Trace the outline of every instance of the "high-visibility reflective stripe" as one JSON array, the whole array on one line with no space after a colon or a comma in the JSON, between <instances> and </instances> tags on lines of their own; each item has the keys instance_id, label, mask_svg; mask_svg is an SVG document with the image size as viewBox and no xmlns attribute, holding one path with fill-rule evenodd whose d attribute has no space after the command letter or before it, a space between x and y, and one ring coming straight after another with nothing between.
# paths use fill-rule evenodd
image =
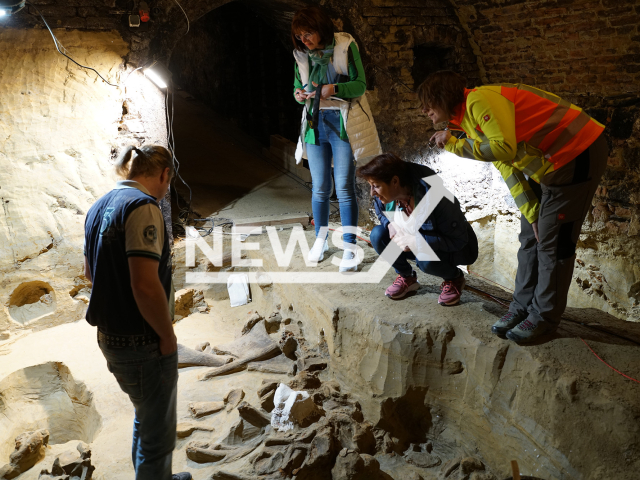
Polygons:
<instances>
[{"instance_id":1,"label":"high-visibility reflective stripe","mask_svg":"<svg viewBox=\"0 0 640 480\"><path fill-rule=\"evenodd\" d=\"M491 161L495 161L497 160L491 149L490 143L488 142L481 142L480 145L479 149L481 154L484 158L486 160Z\"/></svg>"},{"instance_id":2,"label":"high-visibility reflective stripe","mask_svg":"<svg viewBox=\"0 0 640 480\"><path fill-rule=\"evenodd\" d=\"M522 179L518 178L518 177L515 172L509 176L505 181L508 188L509 188L510 191L512 188L520 183L520 181L524 179L524 177L522 177Z\"/></svg>"},{"instance_id":3,"label":"high-visibility reflective stripe","mask_svg":"<svg viewBox=\"0 0 640 480\"><path fill-rule=\"evenodd\" d=\"M473 149L474 143L475 142L473 139L467 138L463 145L463 157L466 158L475 159L475 157Z\"/></svg>"},{"instance_id":4,"label":"high-visibility reflective stripe","mask_svg":"<svg viewBox=\"0 0 640 480\"><path fill-rule=\"evenodd\" d=\"M539 131L535 133L527 143L536 148L541 144L545 137L555 129L568 111L569 107L565 105L558 104L556 108L551 115L547 121Z\"/></svg>"},{"instance_id":5,"label":"high-visibility reflective stripe","mask_svg":"<svg viewBox=\"0 0 640 480\"><path fill-rule=\"evenodd\" d=\"M545 91L533 87L527 86L529 85L520 84L519 89L532 93L538 96L554 103L566 106L571 106L570 102L564 100L560 97Z\"/></svg>"},{"instance_id":6,"label":"high-visibility reflective stripe","mask_svg":"<svg viewBox=\"0 0 640 480\"><path fill-rule=\"evenodd\" d=\"M528 164L522 168L521 169L522 172L530 176L534 175L539 170L543 167L543 163L544 163L543 159L539 157L534 157Z\"/></svg>"},{"instance_id":7,"label":"high-visibility reflective stripe","mask_svg":"<svg viewBox=\"0 0 640 480\"><path fill-rule=\"evenodd\" d=\"M530 202L537 202L538 200L533 190L529 189L530 190L526 190L514 198L516 205L519 209L523 206Z\"/></svg>"},{"instance_id":8,"label":"high-visibility reflective stripe","mask_svg":"<svg viewBox=\"0 0 640 480\"><path fill-rule=\"evenodd\" d=\"M559 151L576 135L588 124L591 119L592 118L583 112L580 113L564 130L547 150L546 153L552 156Z\"/></svg>"}]
</instances>

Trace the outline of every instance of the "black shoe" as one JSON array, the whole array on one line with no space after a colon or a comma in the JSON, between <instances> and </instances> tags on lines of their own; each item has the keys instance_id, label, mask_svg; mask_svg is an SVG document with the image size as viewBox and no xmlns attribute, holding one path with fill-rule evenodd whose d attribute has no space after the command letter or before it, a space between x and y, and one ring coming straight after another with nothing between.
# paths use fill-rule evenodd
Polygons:
<instances>
[{"instance_id":1,"label":"black shoe","mask_svg":"<svg viewBox=\"0 0 640 480\"><path fill-rule=\"evenodd\" d=\"M527 319L526 319L510 330L506 334L507 338L519 344L526 343L530 343L546 335L553 333L557 329L557 325L553 325L546 321L542 321L535 323Z\"/></svg>"},{"instance_id":2,"label":"black shoe","mask_svg":"<svg viewBox=\"0 0 640 480\"><path fill-rule=\"evenodd\" d=\"M515 327L521 322L527 318L527 313L519 314L509 312L506 314L491 327L492 333L496 335L504 338L509 330Z\"/></svg>"},{"instance_id":3,"label":"black shoe","mask_svg":"<svg viewBox=\"0 0 640 480\"><path fill-rule=\"evenodd\" d=\"M172 480L192 480L192 476L190 473L186 472L180 472L182 473L173 474L172 476Z\"/></svg>"}]
</instances>

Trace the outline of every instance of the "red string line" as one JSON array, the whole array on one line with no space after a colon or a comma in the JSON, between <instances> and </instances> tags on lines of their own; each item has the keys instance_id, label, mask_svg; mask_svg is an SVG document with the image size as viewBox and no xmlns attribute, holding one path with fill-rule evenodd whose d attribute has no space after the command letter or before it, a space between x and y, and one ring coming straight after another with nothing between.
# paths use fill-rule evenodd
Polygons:
<instances>
[{"instance_id":1,"label":"red string line","mask_svg":"<svg viewBox=\"0 0 640 480\"><path fill-rule=\"evenodd\" d=\"M596 357L597 358L614 371L628 379L640 384L640 381L637 380L619 371L610 365L606 362L599 356L595 353L595 352L583 339L579 337L582 342L587 346Z\"/></svg>"},{"instance_id":2,"label":"red string line","mask_svg":"<svg viewBox=\"0 0 640 480\"><path fill-rule=\"evenodd\" d=\"M580 337L578 337L589 349L593 354L597 358L607 366L619 374L637 383L640 383L639 381L619 371L610 365L597 355L593 349ZM484 279L509 291L513 291L503 286L490 280L468 269L469 273L473 275ZM491 298L497 301L504 306L506 305L491 295L487 295Z\"/></svg>"},{"instance_id":3,"label":"red string line","mask_svg":"<svg viewBox=\"0 0 640 480\"><path fill-rule=\"evenodd\" d=\"M467 267L468 272L473 275L477 277L481 278L489 282L499 286L508 291L513 293L513 290L498 283L487 278L472 271Z\"/></svg>"}]
</instances>

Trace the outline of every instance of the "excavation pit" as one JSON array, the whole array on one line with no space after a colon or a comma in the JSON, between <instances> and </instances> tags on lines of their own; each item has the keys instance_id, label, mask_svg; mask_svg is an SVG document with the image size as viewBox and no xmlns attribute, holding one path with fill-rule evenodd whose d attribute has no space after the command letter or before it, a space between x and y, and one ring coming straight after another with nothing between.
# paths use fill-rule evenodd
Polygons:
<instances>
[{"instance_id":1,"label":"excavation pit","mask_svg":"<svg viewBox=\"0 0 640 480\"><path fill-rule=\"evenodd\" d=\"M8 307L9 314L12 320L23 325L25 325L56 311L56 297L55 292L51 286L47 282L39 281L32 281L23 283L13 290L9 298Z\"/></svg>"},{"instance_id":2,"label":"excavation pit","mask_svg":"<svg viewBox=\"0 0 640 480\"><path fill-rule=\"evenodd\" d=\"M14 439L22 433L46 428L50 433L49 445L63 444L72 440L76 440L91 443L100 427L101 419L94 405L92 392L88 390L84 383L76 381L66 364L58 362L49 362L22 369L12 373L0 381L0 463L6 463L14 448Z\"/></svg>"},{"instance_id":3,"label":"excavation pit","mask_svg":"<svg viewBox=\"0 0 640 480\"><path fill-rule=\"evenodd\" d=\"M368 462L366 455L374 456L383 473L393 478L454 478L479 480L502 479L511 475L510 462L517 459L522 476L545 479L632 479L638 465L639 407L633 388L619 388L626 380L601 364L580 339L585 340L614 364L621 363L632 376L638 375L640 329L598 311L598 329L585 325L594 323L593 310L570 309L569 316L581 321L565 320L556 335L548 342L530 346L520 346L492 335L489 328L506 309L466 289L460 306L448 309L437 304L440 279L419 273L421 288L416 294L401 301L391 301L382 294L395 277L391 270L379 284L343 284L257 283L252 285L253 302L244 308L258 311L267 318L272 310L292 319L280 331L292 330L312 353L308 357L325 355L326 368L314 372L321 384L309 388L311 395L327 413L334 447L331 468L348 461L339 455L342 447L365 456L350 463L368 465L372 479L377 467ZM294 451L265 449L266 453L258 448L260 469L274 468L274 463L286 464ZM263 251L254 250L250 256L264 260L255 277L278 270L277 260ZM368 423L375 440L371 450L362 449L351 439ZM337 434L332 415L347 414L350 434ZM332 247L317 268L318 273L335 271L329 257L341 251ZM217 467L220 472L236 471L248 474L248 465L240 462ZM495 290L469 275L468 284L503 297L507 294ZM296 385L310 359L300 359L298 350ZM363 242L365 253L364 269L369 268L375 255ZM305 271L301 257L295 257L289 271ZM269 242L267 235L252 237L253 243ZM176 264L181 265L181 246L176 247ZM593 438L608 438L607 442L594 442ZM305 429L298 429L294 435L303 435ZM184 279L182 269L175 276ZM206 291L207 285L193 285Z\"/></svg>"}]
</instances>

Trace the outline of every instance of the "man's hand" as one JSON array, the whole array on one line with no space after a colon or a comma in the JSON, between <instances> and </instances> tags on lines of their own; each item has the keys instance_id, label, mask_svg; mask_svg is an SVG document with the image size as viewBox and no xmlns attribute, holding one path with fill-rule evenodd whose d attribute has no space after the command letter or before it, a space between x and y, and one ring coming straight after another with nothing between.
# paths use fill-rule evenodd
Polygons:
<instances>
[{"instance_id":1,"label":"man's hand","mask_svg":"<svg viewBox=\"0 0 640 480\"><path fill-rule=\"evenodd\" d=\"M167 355L173 353L177 350L177 338L174 333L170 338L160 338L159 346L161 355Z\"/></svg>"},{"instance_id":2,"label":"man's hand","mask_svg":"<svg viewBox=\"0 0 640 480\"><path fill-rule=\"evenodd\" d=\"M431 137L430 142L435 142L436 145L441 148L444 148L446 144L451 136L451 132L448 130L444 130L442 131L438 131Z\"/></svg>"},{"instance_id":3,"label":"man's hand","mask_svg":"<svg viewBox=\"0 0 640 480\"><path fill-rule=\"evenodd\" d=\"M164 355L177 351L177 340L173 328L166 295L158 274L159 260L145 257L129 257L128 260L133 294L140 313L160 338L160 352Z\"/></svg>"},{"instance_id":4,"label":"man's hand","mask_svg":"<svg viewBox=\"0 0 640 480\"><path fill-rule=\"evenodd\" d=\"M538 228L538 219L531 224L537 242L539 243L540 242Z\"/></svg>"}]
</instances>

